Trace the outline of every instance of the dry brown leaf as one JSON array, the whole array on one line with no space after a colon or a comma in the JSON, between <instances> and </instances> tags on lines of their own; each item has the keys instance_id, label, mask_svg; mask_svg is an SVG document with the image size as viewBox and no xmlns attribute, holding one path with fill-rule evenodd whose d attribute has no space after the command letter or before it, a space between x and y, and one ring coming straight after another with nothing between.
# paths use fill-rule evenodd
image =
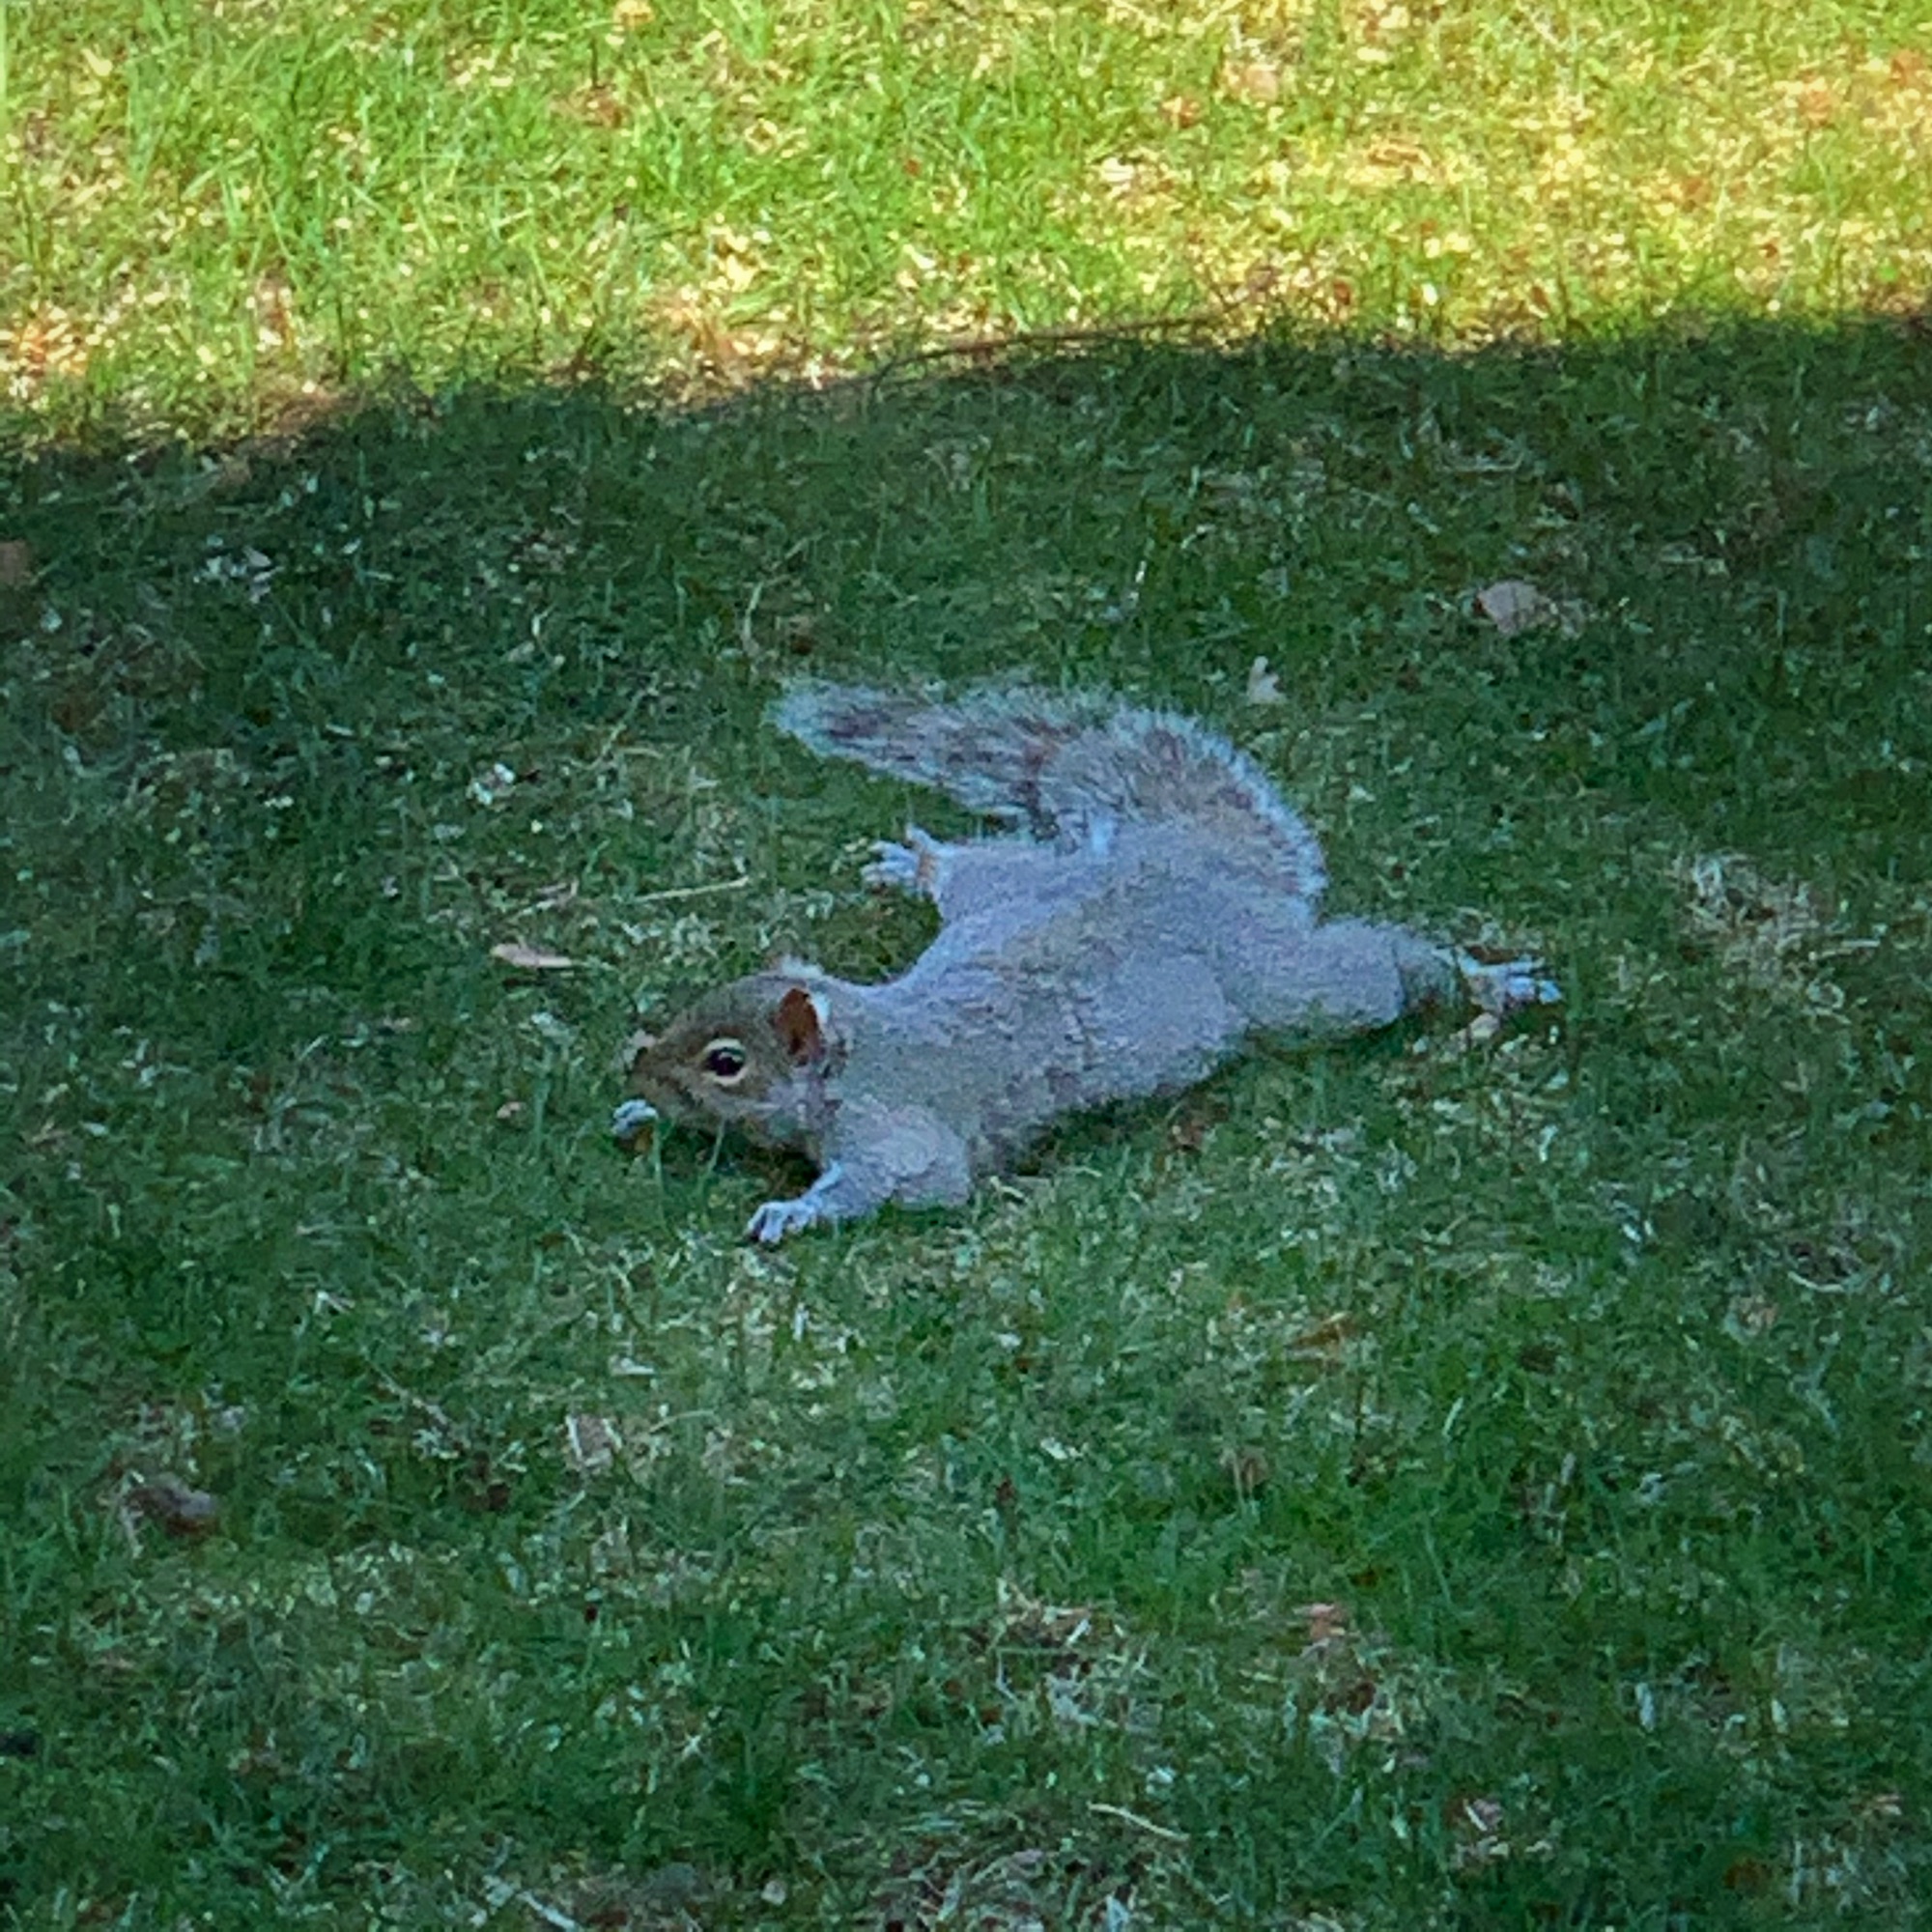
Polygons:
<instances>
[{"instance_id":1,"label":"dry brown leaf","mask_svg":"<svg viewBox=\"0 0 1932 1932\"><path fill-rule=\"evenodd\" d=\"M1829 125L1837 111L1837 104L1829 84L1820 78L1805 82L1797 97L1800 115L1808 128L1819 128Z\"/></svg>"},{"instance_id":2,"label":"dry brown leaf","mask_svg":"<svg viewBox=\"0 0 1932 1932\"><path fill-rule=\"evenodd\" d=\"M1293 1354L1302 1357L1338 1355L1360 1332L1361 1324L1350 1311L1338 1310L1315 1321L1293 1337L1288 1346Z\"/></svg>"},{"instance_id":3,"label":"dry brown leaf","mask_svg":"<svg viewBox=\"0 0 1932 1932\"><path fill-rule=\"evenodd\" d=\"M490 956L520 971L541 972L570 970L578 963L568 956L517 942L507 942L492 947Z\"/></svg>"},{"instance_id":4,"label":"dry brown leaf","mask_svg":"<svg viewBox=\"0 0 1932 1932\"><path fill-rule=\"evenodd\" d=\"M49 377L77 380L87 369L92 348L79 322L59 307L49 305L24 319L11 329L0 329L0 366L11 360L14 373L37 385Z\"/></svg>"},{"instance_id":5,"label":"dry brown leaf","mask_svg":"<svg viewBox=\"0 0 1932 1932\"><path fill-rule=\"evenodd\" d=\"M215 1526L219 1510L218 1500L208 1492L193 1488L170 1474L135 1486L125 1494L123 1507L130 1513L156 1522L169 1535L177 1537L203 1536Z\"/></svg>"},{"instance_id":6,"label":"dry brown leaf","mask_svg":"<svg viewBox=\"0 0 1932 1932\"><path fill-rule=\"evenodd\" d=\"M21 587L30 582L34 571L35 559L31 546L23 540L0 540L0 587Z\"/></svg>"},{"instance_id":7,"label":"dry brown leaf","mask_svg":"<svg viewBox=\"0 0 1932 1932\"><path fill-rule=\"evenodd\" d=\"M1223 92L1233 99L1264 104L1274 103L1281 94L1281 76L1279 68L1267 62L1250 62L1230 65L1222 71L1221 83Z\"/></svg>"},{"instance_id":8,"label":"dry brown leaf","mask_svg":"<svg viewBox=\"0 0 1932 1932\"><path fill-rule=\"evenodd\" d=\"M589 85L571 94L554 96L551 102L552 110L562 117L595 127L613 128L623 126L628 118L628 108L612 90L603 85Z\"/></svg>"},{"instance_id":9,"label":"dry brown leaf","mask_svg":"<svg viewBox=\"0 0 1932 1932\"><path fill-rule=\"evenodd\" d=\"M1509 637L1558 620L1561 614L1556 604L1534 584L1522 580L1503 580L1491 584L1476 593L1476 607L1492 621L1502 636Z\"/></svg>"},{"instance_id":10,"label":"dry brown leaf","mask_svg":"<svg viewBox=\"0 0 1932 1932\"><path fill-rule=\"evenodd\" d=\"M1345 1605L1335 1602L1316 1602L1297 1606L1295 1613L1306 1621L1310 1645L1321 1644L1348 1635L1349 1611Z\"/></svg>"},{"instance_id":11,"label":"dry brown leaf","mask_svg":"<svg viewBox=\"0 0 1932 1932\"><path fill-rule=\"evenodd\" d=\"M810 656L817 644L815 618L810 611L797 611L779 616L774 623L774 636L781 646L795 656Z\"/></svg>"}]
</instances>

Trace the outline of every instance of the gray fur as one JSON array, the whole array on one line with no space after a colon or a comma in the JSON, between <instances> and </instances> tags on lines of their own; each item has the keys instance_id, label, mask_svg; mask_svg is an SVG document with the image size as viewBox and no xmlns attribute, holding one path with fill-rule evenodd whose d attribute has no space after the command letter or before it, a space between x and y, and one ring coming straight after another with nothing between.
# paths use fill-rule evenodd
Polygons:
<instances>
[{"instance_id":1,"label":"gray fur","mask_svg":"<svg viewBox=\"0 0 1932 1932\"><path fill-rule=\"evenodd\" d=\"M653 1107L723 1120L814 1158L822 1175L803 1198L762 1207L748 1232L766 1242L813 1224L862 1217L890 1200L915 1207L963 1202L976 1179L1004 1167L1047 1122L1071 1110L1177 1091L1197 1082L1257 1035L1304 1038L1371 1029L1463 990L1492 1013L1558 997L1532 960L1484 967L1400 926L1318 918L1323 872L1316 840L1251 761L1187 720L1094 701L983 694L952 706L854 688L805 684L781 700L776 722L812 748L936 785L979 810L1028 826L1029 835L947 844L911 828L903 844L884 842L867 877L931 898L943 923L930 947L896 980L859 985L794 962L720 990L638 1052L632 1089ZM722 1037L751 1062L723 1085L704 1070ZM643 1117L620 1108L620 1123L635 1133Z\"/></svg>"},{"instance_id":2,"label":"gray fur","mask_svg":"<svg viewBox=\"0 0 1932 1932\"><path fill-rule=\"evenodd\" d=\"M1317 840L1250 758L1190 720L1089 695L1065 697L1027 690L981 690L947 704L861 687L801 682L771 707L772 722L813 751L942 790L973 811L1065 846L1102 842L1119 824L1139 821L1193 823L1220 847L1227 862L1269 874L1282 889L1315 904L1326 880Z\"/></svg>"}]
</instances>

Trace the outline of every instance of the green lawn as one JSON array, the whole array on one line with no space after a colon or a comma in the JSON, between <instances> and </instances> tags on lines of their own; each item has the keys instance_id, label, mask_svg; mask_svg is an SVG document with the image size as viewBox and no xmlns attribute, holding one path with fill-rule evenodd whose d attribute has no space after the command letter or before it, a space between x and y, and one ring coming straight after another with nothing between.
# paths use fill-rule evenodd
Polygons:
<instances>
[{"instance_id":1,"label":"green lawn","mask_svg":"<svg viewBox=\"0 0 1932 1932\"><path fill-rule=\"evenodd\" d=\"M0 1925L1266 1929L1917 1927L1932 1919L1932 1329L1925 1315L1932 1161L1932 337L1905 311L1926 289L1924 10L867 9L744 11L175 6L10 7L0 281L16 424L0 492ZM923 918L860 888L865 846L929 800L810 758L759 722L797 673L1101 683L1204 716L1276 772L1328 844L1334 907L1545 953L1568 1005L1471 1051L1444 1025L1243 1063L1181 1101L1074 1123L968 1208L748 1249L737 1233L787 1165L687 1135L627 1161L604 1132L633 1015L789 947L863 978L911 958ZM1209 331L920 362L816 391L749 380L985 332L1186 315L1272 249L1280 271ZM1505 637L1475 600L1498 580L1537 584L1549 620ZM1293 192L1236 194L1276 159Z\"/></svg>"},{"instance_id":2,"label":"green lawn","mask_svg":"<svg viewBox=\"0 0 1932 1932\"><path fill-rule=\"evenodd\" d=\"M1555 0L1553 5L1345 0L14 0L0 110L0 394L45 427L239 428L306 417L343 385L400 367L433 389L456 374L576 375L589 369L714 387L774 368L826 372L911 344L1136 318L1200 316L1227 336L1284 320L1390 331L1423 341L1572 334L1695 307L1807 317L1919 301L1932 275L1932 11L1923 0Z\"/></svg>"}]
</instances>

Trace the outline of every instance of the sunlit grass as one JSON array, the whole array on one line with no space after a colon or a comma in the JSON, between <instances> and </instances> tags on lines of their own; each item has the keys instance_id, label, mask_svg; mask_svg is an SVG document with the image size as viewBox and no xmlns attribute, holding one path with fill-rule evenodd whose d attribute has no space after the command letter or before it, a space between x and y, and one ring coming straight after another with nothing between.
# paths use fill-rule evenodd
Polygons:
<instances>
[{"instance_id":1,"label":"sunlit grass","mask_svg":"<svg viewBox=\"0 0 1932 1932\"><path fill-rule=\"evenodd\" d=\"M318 395L399 367L432 387L460 373L606 371L719 384L760 370L845 367L911 344L1146 317L1198 316L1225 334L1293 321L1448 341L1637 325L1681 308L1821 315L1918 300L1931 281L1932 31L1909 10L1874 4L1506 7L1054 4L869 0L402 8L360 3L15 5L0 230L0 378L11 400L52 427L104 412L233 424L302 411Z\"/></svg>"}]
</instances>

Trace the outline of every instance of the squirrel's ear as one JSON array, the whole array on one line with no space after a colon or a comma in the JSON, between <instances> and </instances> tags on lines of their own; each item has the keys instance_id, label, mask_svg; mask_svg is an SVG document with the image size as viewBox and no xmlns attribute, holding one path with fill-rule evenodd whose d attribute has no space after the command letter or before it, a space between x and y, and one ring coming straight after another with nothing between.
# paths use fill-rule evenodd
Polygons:
<instances>
[{"instance_id":1,"label":"squirrel's ear","mask_svg":"<svg viewBox=\"0 0 1932 1932\"><path fill-rule=\"evenodd\" d=\"M795 984L782 995L774 1013L775 1030L785 1053L797 1065L817 1057L823 1047L826 1011L822 998Z\"/></svg>"}]
</instances>

